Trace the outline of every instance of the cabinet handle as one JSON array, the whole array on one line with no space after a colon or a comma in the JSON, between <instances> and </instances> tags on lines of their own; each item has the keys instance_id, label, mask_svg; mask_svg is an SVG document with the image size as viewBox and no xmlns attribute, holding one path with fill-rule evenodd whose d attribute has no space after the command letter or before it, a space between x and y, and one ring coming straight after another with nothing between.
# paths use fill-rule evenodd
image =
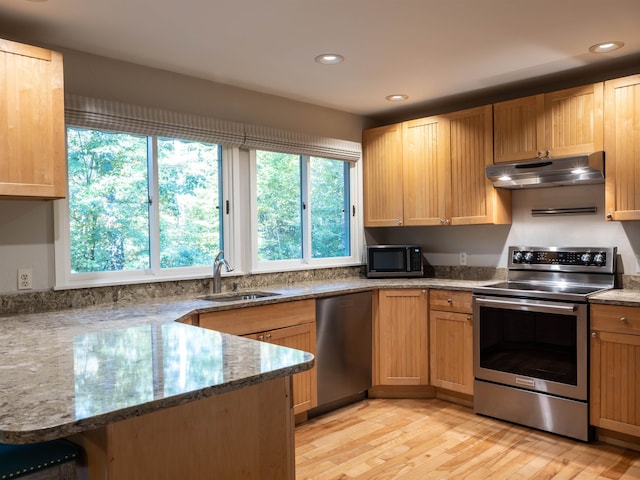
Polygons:
<instances>
[{"instance_id":1,"label":"cabinet handle","mask_svg":"<svg viewBox=\"0 0 640 480\"><path fill-rule=\"evenodd\" d=\"M450 220L448 219L446 219L445 222L446 225L449 225L450 224Z\"/></svg>"},{"instance_id":2,"label":"cabinet handle","mask_svg":"<svg viewBox=\"0 0 640 480\"><path fill-rule=\"evenodd\" d=\"M625 323L627 322L627 319L624 317L620 317L620 322Z\"/></svg>"},{"instance_id":3,"label":"cabinet handle","mask_svg":"<svg viewBox=\"0 0 640 480\"><path fill-rule=\"evenodd\" d=\"M467 321L471 321L472 320L472 316L470 315L468 315L466 319Z\"/></svg>"},{"instance_id":4,"label":"cabinet handle","mask_svg":"<svg viewBox=\"0 0 640 480\"><path fill-rule=\"evenodd\" d=\"M258 340L263 341L264 339L264 335L258 335Z\"/></svg>"},{"instance_id":5,"label":"cabinet handle","mask_svg":"<svg viewBox=\"0 0 640 480\"><path fill-rule=\"evenodd\" d=\"M444 224L444 220L443 219L439 219L439 223L442 224Z\"/></svg>"},{"instance_id":6,"label":"cabinet handle","mask_svg":"<svg viewBox=\"0 0 640 480\"><path fill-rule=\"evenodd\" d=\"M267 340L271 339L272 335L271 334L267 334L266 337Z\"/></svg>"},{"instance_id":7,"label":"cabinet handle","mask_svg":"<svg viewBox=\"0 0 640 480\"><path fill-rule=\"evenodd\" d=\"M399 220L397 220L396 224L398 225L402 225L402 222Z\"/></svg>"},{"instance_id":8,"label":"cabinet handle","mask_svg":"<svg viewBox=\"0 0 640 480\"><path fill-rule=\"evenodd\" d=\"M594 338L598 337L597 336L597 331L596 333L595 331L591 333L591 336Z\"/></svg>"},{"instance_id":9,"label":"cabinet handle","mask_svg":"<svg viewBox=\"0 0 640 480\"><path fill-rule=\"evenodd\" d=\"M452 304L452 298L448 298L447 301L449 304Z\"/></svg>"},{"instance_id":10,"label":"cabinet handle","mask_svg":"<svg viewBox=\"0 0 640 480\"><path fill-rule=\"evenodd\" d=\"M612 220L613 216L612 218L612 213L611 215L610 213L606 215L606 219L608 220Z\"/></svg>"}]
</instances>

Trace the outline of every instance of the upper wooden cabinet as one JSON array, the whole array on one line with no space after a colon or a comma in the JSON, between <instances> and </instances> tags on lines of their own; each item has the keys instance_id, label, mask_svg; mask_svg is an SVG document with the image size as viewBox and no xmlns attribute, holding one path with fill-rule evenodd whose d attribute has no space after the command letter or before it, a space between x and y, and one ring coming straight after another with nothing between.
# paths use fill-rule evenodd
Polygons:
<instances>
[{"instance_id":1,"label":"upper wooden cabinet","mask_svg":"<svg viewBox=\"0 0 640 480\"><path fill-rule=\"evenodd\" d=\"M363 131L363 181L364 203L364 226L392 226L403 225L403 196L402 131L402 124L396 124Z\"/></svg>"},{"instance_id":2,"label":"upper wooden cabinet","mask_svg":"<svg viewBox=\"0 0 640 480\"><path fill-rule=\"evenodd\" d=\"M605 160L606 178L605 207L608 220L640 220L640 75L635 75L605 82L605 127L604 140L606 156Z\"/></svg>"},{"instance_id":3,"label":"upper wooden cabinet","mask_svg":"<svg viewBox=\"0 0 640 480\"><path fill-rule=\"evenodd\" d=\"M62 54L53 51L0 39L0 128L0 197L17 198L63 198L66 194L66 161Z\"/></svg>"},{"instance_id":4,"label":"upper wooden cabinet","mask_svg":"<svg viewBox=\"0 0 640 480\"><path fill-rule=\"evenodd\" d=\"M494 163L536 159L540 156L561 157L603 150L603 82L544 94L537 95L494 104Z\"/></svg>"},{"instance_id":5,"label":"upper wooden cabinet","mask_svg":"<svg viewBox=\"0 0 640 480\"><path fill-rule=\"evenodd\" d=\"M402 123L403 139L403 189L404 225L410 226L421 225L437 225L447 217L447 197L451 195L449 177L450 166L448 137L449 121L444 117L435 116Z\"/></svg>"},{"instance_id":6,"label":"upper wooden cabinet","mask_svg":"<svg viewBox=\"0 0 640 480\"><path fill-rule=\"evenodd\" d=\"M492 106L486 106L450 113L445 116L449 122L448 136L450 165L448 183L452 192L446 196L447 201L445 223L449 220L452 225L490 224L511 224L511 190L496 189L486 177L485 167L492 163L493 144L492 139Z\"/></svg>"},{"instance_id":7,"label":"upper wooden cabinet","mask_svg":"<svg viewBox=\"0 0 640 480\"><path fill-rule=\"evenodd\" d=\"M511 219L510 191L495 189L485 176L485 166L492 163L492 107L488 105L445 115L429 117L365 131L363 137L363 153L365 226L416 226L509 223Z\"/></svg>"}]
</instances>

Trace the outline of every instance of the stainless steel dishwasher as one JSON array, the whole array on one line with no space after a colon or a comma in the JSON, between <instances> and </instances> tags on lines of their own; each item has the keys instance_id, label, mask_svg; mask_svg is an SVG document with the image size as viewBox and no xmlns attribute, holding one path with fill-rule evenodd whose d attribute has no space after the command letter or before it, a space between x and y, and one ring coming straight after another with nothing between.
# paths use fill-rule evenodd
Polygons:
<instances>
[{"instance_id":1,"label":"stainless steel dishwasher","mask_svg":"<svg viewBox=\"0 0 640 480\"><path fill-rule=\"evenodd\" d=\"M372 292L364 292L316 299L317 342L316 351L318 406L309 412L309 417L320 414L366 397L366 391L371 387L372 379Z\"/></svg>"}]
</instances>

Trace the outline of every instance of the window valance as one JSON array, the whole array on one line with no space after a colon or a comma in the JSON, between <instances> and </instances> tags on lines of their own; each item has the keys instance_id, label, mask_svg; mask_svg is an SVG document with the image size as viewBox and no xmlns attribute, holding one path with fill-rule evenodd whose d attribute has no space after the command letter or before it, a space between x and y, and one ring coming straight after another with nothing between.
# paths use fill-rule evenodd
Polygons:
<instances>
[{"instance_id":1,"label":"window valance","mask_svg":"<svg viewBox=\"0 0 640 480\"><path fill-rule=\"evenodd\" d=\"M361 143L328 138L302 133L191 114L170 111L161 109L75 95L67 94L65 98L65 118L67 125L144 135L154 135L233 146L241 148L256 149L315 156L355 162L361 157Z\"/></svg>"}]
</instances>

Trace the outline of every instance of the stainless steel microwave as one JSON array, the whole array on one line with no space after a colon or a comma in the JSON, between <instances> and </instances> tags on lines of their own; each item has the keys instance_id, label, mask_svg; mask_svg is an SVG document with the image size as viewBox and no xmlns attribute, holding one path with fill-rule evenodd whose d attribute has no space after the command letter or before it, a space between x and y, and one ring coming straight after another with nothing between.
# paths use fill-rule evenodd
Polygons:
<instances>
[{"instance_id":1,"label":"stainless steel microwave","mask_svg":"<svg viewBox=\"0 0 640 480\"><path fill-rule=\"evenodd\" d=\"M367 263L366 267L367 277L372 278L405 277L419 277L423 276L423 262L422 247L418 245L376 245L367 247Z\"/></svg>"}]
</instances>

